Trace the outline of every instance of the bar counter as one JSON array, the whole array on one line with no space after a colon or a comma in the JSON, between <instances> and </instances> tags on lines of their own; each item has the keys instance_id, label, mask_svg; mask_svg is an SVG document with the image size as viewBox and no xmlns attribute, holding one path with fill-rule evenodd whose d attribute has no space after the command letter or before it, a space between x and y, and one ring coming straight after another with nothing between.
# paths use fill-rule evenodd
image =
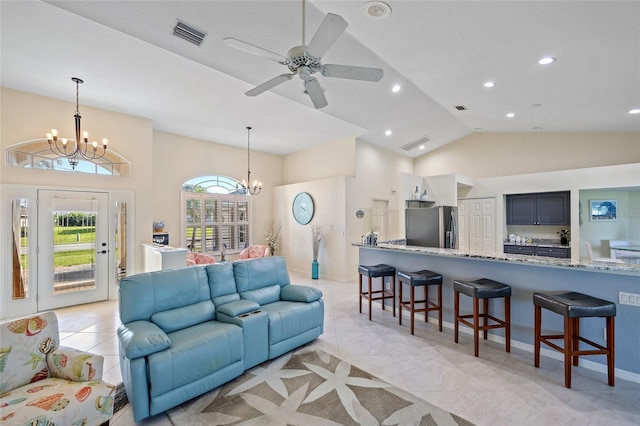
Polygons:
<instances>
[{"instance_id":1,"label":"bar counter","mask_svg":"<svg viewBox=\"0 0 640 426\"><path fill-rule=\"evenodd\" d=\"M508 284L512 287L511 310L511 332L512 346L532 352L531 360L533 364L533 338L534 310L532 298L534 292L575 291L617 303L616 324L616 352L615 356L616 376L628 380L640 383L640 307L619 303L622 293L640 295L640 265L623 263L613 264L555 258L509 254L481 255L458 250L410 246L392 243L381 243L376 246L353 244L359 248L359 264L366 265L387 264L399 270L412 271L427 269L443 275L443 319L449 329L453 329L453 280L487 278ZM601 318L586 318L581 320L580 329L583 336L603 345L605 321ZM550 312L543 312L543 331L562 331L564 317ZM604 356L588 356L580 359L581 365L606 374L606 361ZM503 314L503 300L491 301L490 312L500 318ZM461 297L461 312L472 312L471 298ZM490 339L504 343L504 331L489 332ZM473 351L473 340L461 339L461 344L468 346L468 351ZM558 359L559 354L545 349L543 344L543 354ZM389 314L374 310L373 321L376 315ZM461 331L471 331L467 327L461 326ZM373 284L379 286L380 280L376 279Z\"/></svg>"}]
</instances>

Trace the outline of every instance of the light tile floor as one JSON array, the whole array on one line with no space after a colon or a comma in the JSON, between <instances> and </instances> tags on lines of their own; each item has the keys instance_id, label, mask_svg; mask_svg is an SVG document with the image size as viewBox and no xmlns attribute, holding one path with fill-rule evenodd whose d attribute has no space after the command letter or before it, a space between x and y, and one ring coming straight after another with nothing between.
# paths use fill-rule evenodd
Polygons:
<instances>
[{"instance_id":1,"label":"light tile floor","mask_svg":"<svg viewBox=\"0 0 640 426\"><path fill-rule=\"evenodd\" d=\"M542 357L540 369L533 368L533 353L514 348L510 354L504 353L504 345L490 341L481 341L480 358L473 357L472 335L460 334L460 344L453 343L453 331L447 328L441 333L437 331L437 325L416 321L416 335L410 335L408 318L401 327L389 311L382 311L374 305L373 321L368 321L366 303L362 314L358 314L357 282L344 283L321 279L316 281L291 272L292 282L316 286L323 291L325 304L325 332L312 344L428 401L480 425L640 425L640 384L618 379L614 388L608 387L605 374L574 366L572 389L565 389L563 381L563 364L558 360ZM122 381L118 361L118 348L115 332L119 324L117 300L55 310L59 316L62 344L95 352L105 357L104 380L114 384ZM128 405L115 415L111 422L113 426L134 425L132 413ZM167 416L162 414L138 423L145 425L172 425Z\"/></svg>"}]
</instances>

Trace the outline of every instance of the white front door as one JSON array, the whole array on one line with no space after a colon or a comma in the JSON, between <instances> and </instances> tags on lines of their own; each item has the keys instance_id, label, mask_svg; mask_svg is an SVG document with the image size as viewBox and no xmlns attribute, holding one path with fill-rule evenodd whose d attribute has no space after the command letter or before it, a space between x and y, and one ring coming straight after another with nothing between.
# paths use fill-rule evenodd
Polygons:
<instances>
[{"instance_id":1,"label":"white front door","mask_svg":"<svg viewBox=\"0 0 640 426\"><path fill-rule=\"evenodd\" d=\"M76 191L38 190L38 217L37 260L38 264L37 307L39 311L104 300L108 300L109 264L109 249L108 226L109 198L108 193Z\"/></svg>"}]
</instances>

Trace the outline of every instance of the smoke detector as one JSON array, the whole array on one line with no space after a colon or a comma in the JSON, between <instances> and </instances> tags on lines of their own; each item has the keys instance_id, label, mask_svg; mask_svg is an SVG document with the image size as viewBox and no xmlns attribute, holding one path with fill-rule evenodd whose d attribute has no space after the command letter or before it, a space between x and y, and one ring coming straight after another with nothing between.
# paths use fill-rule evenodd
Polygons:
<instances>
[{"instance_id":1,"label":"smoke detector","mask_svg":"<svg viewBox=\"0 0 640 426\"><path fill-rule=\"evenodd\" d=\"M371 19L378 20L383 19L390 16L392 11L390 6L386 3L381 1L369 1L362 5L361 8L362 13L367 17Z\"/></svg>"}]
</instances>

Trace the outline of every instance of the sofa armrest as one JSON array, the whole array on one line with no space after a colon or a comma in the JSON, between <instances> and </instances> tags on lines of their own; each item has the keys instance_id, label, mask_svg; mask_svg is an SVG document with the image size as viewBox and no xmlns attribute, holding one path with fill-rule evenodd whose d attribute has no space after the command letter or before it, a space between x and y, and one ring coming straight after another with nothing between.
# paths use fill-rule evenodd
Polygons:
<instances>
[{"instance_id":1,"label":"sofa armrest","mask_svg":"<svg viewBox=\"0 0 640 426\"><path fill-rule=\"evenodd\" d=\"M301 285L287 285L282 287L280 295L281 300L299 302L312 302L317 300L321 298L323 294L319 289L313 287Z\"/></svg>"},{"instance_id":2,"label":"sofa armrest","mask_svg":"<svg viewBox=\"0 0 640 426\"><path fill-rule=\"evenodd\" d=\"M260 305L256 302L249 300L237 300L217 307L216 310L217 313L221 313L230 317L234 317L248 313L256 310L260 308Z\"/></svg>"},{"instance_id":3,"label":"sofa armrest","mask_svg":"<svg viewBox=\"0 0 640 426\"><path fill-rule=\"evenodd\" d=\"M148 321L133 321L133 322L121 325L118 329L117 333L123 353L126 358L133 359L143 357L166 349L171 346L170 340L166 333L156 325Z\"/></svg>"},{"instance_id":4,"label":"sofa armrest","mask_svg":"<svg viewBox=\"0 0 640 426\"><path fill-rule=\"evenodd\" d=\"M102 379L104 359L101 355L94 354L68 347L62 346L47 355L46 360L52 377L78 382L90 381Z\"/></svg>"}]
</instances>

